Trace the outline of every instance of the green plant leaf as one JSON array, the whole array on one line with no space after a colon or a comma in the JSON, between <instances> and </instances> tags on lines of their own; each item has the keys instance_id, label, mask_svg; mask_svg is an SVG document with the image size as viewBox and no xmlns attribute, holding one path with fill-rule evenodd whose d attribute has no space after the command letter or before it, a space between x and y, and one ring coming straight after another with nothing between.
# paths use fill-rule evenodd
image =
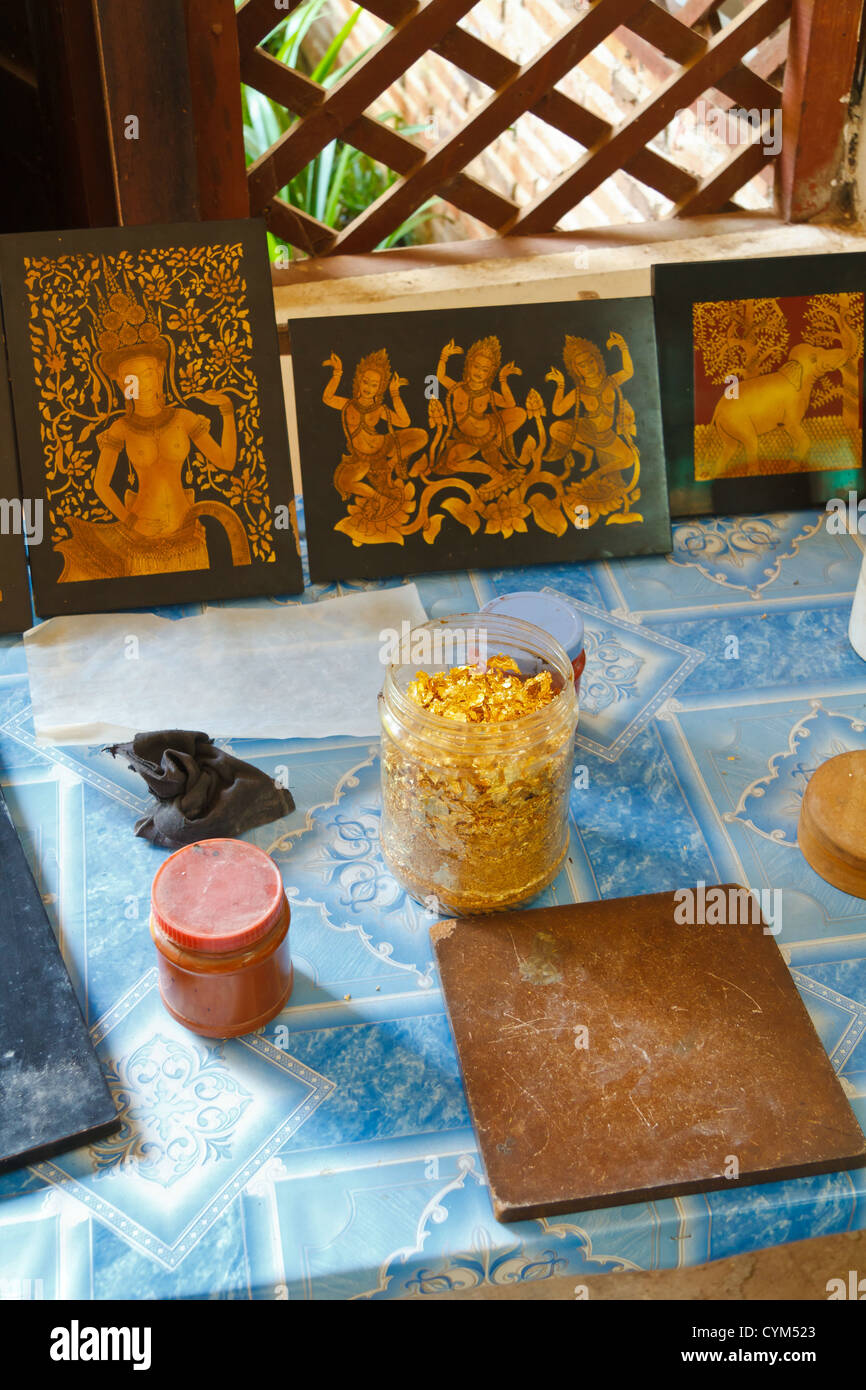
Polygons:
<instances>
[{"instance_id":1,"label":"green plant leaf","mask_svg":"<svg viewBox=\"0 0 866 1390\"><path fill-rule=\"evenodd\" d=\"M358 6L349 17L349 18L333 39L320 61L310 74L312 80L323 84L330 73L342 47L361 15L362 9ZM342 69L338 75L343 75ZM370 51L368 47L364 52Z\"/></svg>"},{"instance_id":2,"label":"green plant leaf","mask_svg":"<svg viewBox=\"0 0 866 1390\"><path fill-rule=\"evenodd\" d=\"M278 110L271 101L255 90L248 87L244 89L249 117L249 124L245 131L245 144L253 153L253 158L257 158L279 139L283 132L279 118ZM249 141L246 135L249 130Z\"/></svg>"},{"instance_id":3,"label":"green plant leaf","mask_svg":"<svg viewBox=\"0 0 866 1390\"><path fill-rule=\"evenodd\" d=\"M380 243L377 249L388 249L411 237L415 231L430 221L437 199L432 197L423 204Z\"/></svg>"},{"instance_id":4,"label":"green plant leaf","mask_svg":"<svg viewBox=\"0 0 866 1390\"><path fill-rule=\"evenodd\" d=\"M330 73L323 85L329 88L345 77L350 70L367 56L392 30L389 26L375 43L368 45L339 68Z\"/></svg>"},{"instance_id":5,"label":"green plant leaf","mask_svg":"<svg viewBox=\"0 0 866 1390\"><path fill-rule=\"evenodd\" d=\"M297 68L302 43L307 33L319 14L327 0L308 0L300 6L285 20L284 38L274 55L289 66Z\"/></svg>"},{"instance_id":6,"label":"green plant leaf","mask_svg":"<svg viewBox=\"0 0 866 1390\"><path fill-rule=\"evenodd\" d=\"M358 153L350 145L342 143L332 176L327 201L322 219L329 227L335 227L339 225L338 219L342 208L342 197L343 189L346 179L346 172L351 158Z\"/></svg>"},{"instance_id":7,"label":"green plant leaf","mask_svg":"<svg viewBox=\"0 0 866 1390\"><path fill-rule=\"evenodd\" d=\"M323 221L331 183L336 151L336 143L335 139L321 152L317 159L318 167L316 173L313 214L319 221Z\"/></svg>"}]
</instances>

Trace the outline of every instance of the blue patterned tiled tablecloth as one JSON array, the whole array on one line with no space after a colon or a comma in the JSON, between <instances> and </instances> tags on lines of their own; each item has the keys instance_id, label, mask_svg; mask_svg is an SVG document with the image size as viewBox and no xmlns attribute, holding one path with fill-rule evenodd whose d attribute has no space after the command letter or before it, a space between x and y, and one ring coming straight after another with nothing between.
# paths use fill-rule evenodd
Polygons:
<instances>
[{"instance_id":1,"label":"blue patterned tiled tablecloth","mask_svg":"<svg viewBox=\"0 0 866 1390\"><path fill-rule=\"evenodd\" d=\"M147 920L150 883L163 854L131 834L145 804L140 781L99 750L36 747L21 641L0 642L0 758L4 792L23 838L124 1123L117 1136L0 1178L0 1295L45 1297L390 1298L549 1277L687 1265L776 1243L866 1226L864 1170L502 1226L492 1216L431 955L428 916L387 875L378 850L378 768L375 742L355 739L233 744L233 752L273 771L287 764L297 813L250 836L280 864L291 900L296 985L289 1009L259 1034L217 1045L187 1033L161 1009ZM589 785L573 792L570 862L540 903L654 892L702 880L783 888L784 924L779 943L861 1125L866 1125L866 903L837 892L809 870L795 846L799 800L811 770L832 753L866 746L866 668L845 634L861 553L858 538L829 536L816 513L680 523L671 557L419 579L427 611L465 611L510 588L553 586L582 604L588 637L578 742ZM333 587L307 590L303 603L331 596Z\"/></svg>"}]
</instances>

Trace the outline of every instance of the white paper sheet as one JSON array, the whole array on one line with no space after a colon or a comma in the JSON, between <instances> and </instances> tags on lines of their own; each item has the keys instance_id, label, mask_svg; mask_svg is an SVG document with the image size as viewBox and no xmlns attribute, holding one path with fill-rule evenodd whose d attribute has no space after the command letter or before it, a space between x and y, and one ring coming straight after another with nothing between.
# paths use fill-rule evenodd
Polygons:
<instances>
[{"instance_id":1,"label":"white paper sheet","mask_svg":"<svg viewBox=\"0 0 866 1390\"><path fill-rule=\"evenodd\" d=\"M311 604L239 608L209 608L200 616L171 620L142 612L53 618L24 634L36 738L62 744L97 744L127 740L140 731L170 728L202 730L214 738L314 738L338 735L378 736L377 696L385 675L380 634L385 628L400 633L403 620L414 626L427 620L415 584L384 590L372 590Z\"/></svg>"}]
</instances>

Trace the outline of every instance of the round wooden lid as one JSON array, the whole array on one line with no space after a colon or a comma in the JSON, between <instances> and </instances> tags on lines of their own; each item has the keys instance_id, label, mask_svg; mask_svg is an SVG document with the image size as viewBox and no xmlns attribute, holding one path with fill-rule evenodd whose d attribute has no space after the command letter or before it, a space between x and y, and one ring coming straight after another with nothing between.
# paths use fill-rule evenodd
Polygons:
<instances>
[{"instance_id":1,"label":"round wooden lid","mask_svg":"<svg viewBox=\"0 0 866 1390\"><path fill-rule=\"evenodd\" d=\"M820 765L811 777L803 797L798 826L798 841L800 849L810 866L823 878L842 891L866 899L866 749L839 754Z\"/></svg>"}]
</instances>

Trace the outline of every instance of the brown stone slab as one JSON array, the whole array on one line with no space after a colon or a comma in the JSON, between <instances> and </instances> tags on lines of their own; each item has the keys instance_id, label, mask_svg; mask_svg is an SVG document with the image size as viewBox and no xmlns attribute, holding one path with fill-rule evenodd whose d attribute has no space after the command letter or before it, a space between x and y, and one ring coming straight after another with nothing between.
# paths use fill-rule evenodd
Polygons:
<instances>
[{"instance_id":1,"label":"brown stone slab","mask_svg":"<svg viewBox=\"0 0 866 1390\"><path fill-rule=\"evenodd\" d=\"M508 1221L865 1166L866 1142L776 944L737 885L724 885L727 925L685 925L682 895L667 893L438 922L430 931L496 1217Z\"/></svg>"}]
</instances>

